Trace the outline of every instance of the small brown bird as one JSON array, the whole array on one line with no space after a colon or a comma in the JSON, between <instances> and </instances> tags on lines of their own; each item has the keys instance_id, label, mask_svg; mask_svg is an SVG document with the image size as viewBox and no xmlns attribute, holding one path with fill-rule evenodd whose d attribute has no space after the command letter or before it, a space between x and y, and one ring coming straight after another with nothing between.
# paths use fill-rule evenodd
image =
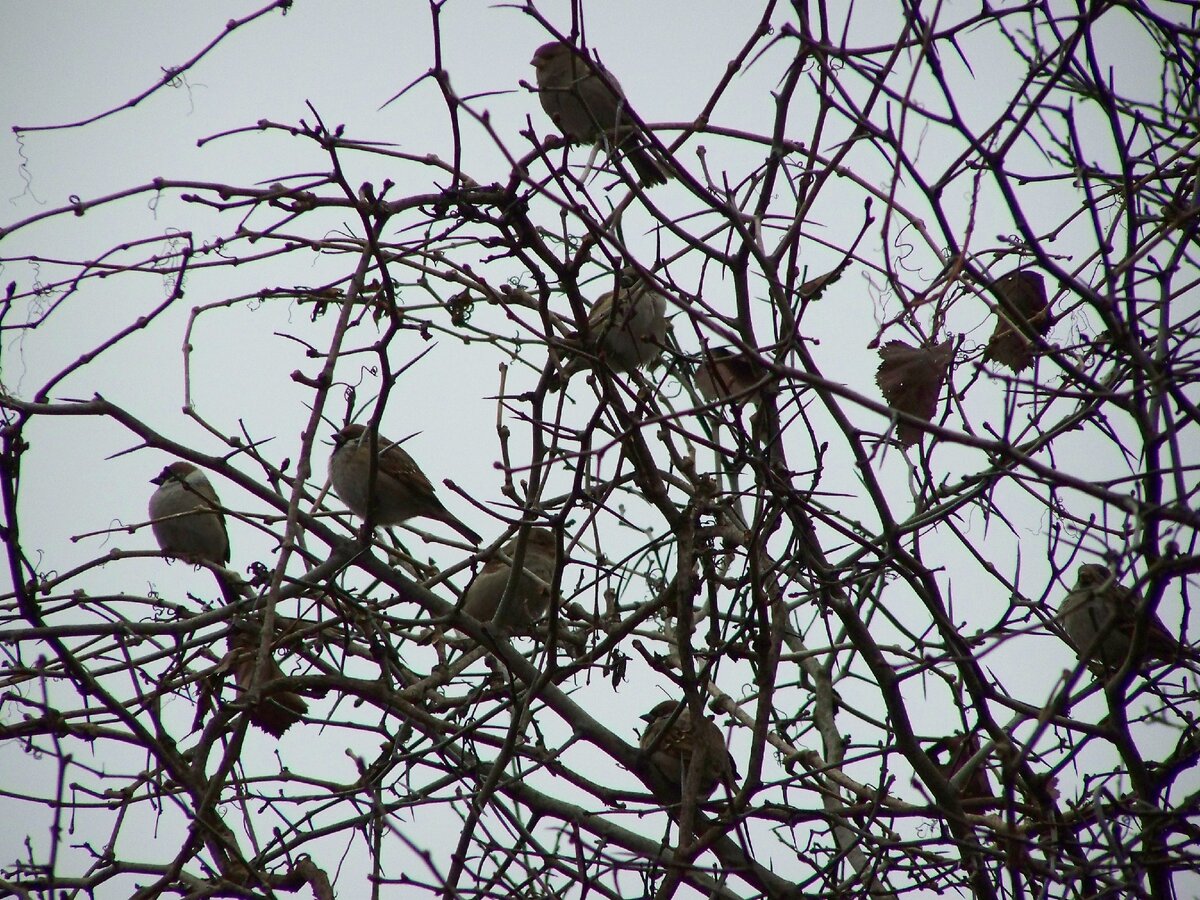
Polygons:
<instances>
[{"instance_id":1,"label":"small brown bird","mask_svg":"<svg viewBox=\"0 0 1200 900\"><path fill-rule=\"evenodd\" d=\"M729 402L737 406L749 405L757 407L762 399L762 391L773 379L771 372L759 364L753 356L730 347L718 347L704 352L693 377L697 390L709 402Z\"/></svg>"},{"instance_id":2,"label":"small brown bird","mask_svg":"<svg viewBox=\"0 0 1200 900\"><path fill-rule=\"evenodd\" d=\"M613 373L623 373L648 365L659 358L666 340L666 298L646 284L631 267L620 273L620 287L618 291L608 291L599 298L589 311L588 322L587 353L580 353L565 365L560 380L565 383L572 375L595 364L597 357Z\"/></svg>"},{"instance_id":3,"label":"small brown bird","mask_svg":"<svg viewBox=\"0 0 1200 900\"><path fill-rule=\"evenodd\" d=\"M702 797L707 797L723 782L740 778L735 761L727 749L722 731L710 718L701 715L700 724L695 727L688 707L673 700L664 700L641 718L648 723L638 744L644 753L649 753L649 761L663 777L682 790L687 780L689 766L700 766L698 789ZM670 722L678 708L679 714Z\"/></svg>"},{"instance_id":4,"label":"small brown bird","mask_svg":"<svg viewBox=\"0 0 1200 900\"><path fill-rule=\"evenodd\" d=\"M926 753L934 764L948 780L953 780L981 749L978 732L973 731L966 733L958 733L935 741L927 748ZM960 797L965 801L978 801L973 808L995 799L995 794L988 776L985 762L979 762L959 785Z\"/></svg>"},{"instance_id":5,"label":"small brown bird","mask_svg":"<svg viewBox=\"0 0 1200 900\"><path fill-rule=\"evenodd\" d=\"M308 713L308 704L297 694L285 691L277 691L261 696L260 701L247 711L250 722L276 738L281 737L286 730ZM228 641L232 659L234 682L240 691L250 691L257 671L258 636L250 632L238 631L231 634ZM265 661L264 677L267 682L286 677L272 656Z\"/></svg>"},{"instance_id":6,"label":"small brown bird","mask_svg":"<svg viewBox=\"0 0 1200 900\"><path fill-rule=\"evenodd\" d=\"M538 47L531 61L536 71L540 102L546 113L567 139L577 143L603 142L611 152L619 151L633 167L644 185L651 186L665 183L670 169L658 163L645 146L642 138L626 111L627 103L623 90L615 77L596 61L587 59L566 43L551 42Z\"/></svg>"},{"instance_id":7,"label":"small brown bird","mask_svg":"<svg viewBox=\"0 0 1200 900\"><path fill-rule=\"evenodd\" d=\"M1140 663L1152 660L1173 662L1191 654L1168 631L1156 614L1147 616L1140 594L1118 583L1108 567L1097 564L1084 564L1078 569L1076 585L1061 604L1057 617L1079 658L1087 654L1091 662L1110 670L1120 669L1129 653L1139 617L1145 621L1144 659Z\"/></svg>"},{"instance_id":8,"label":"small brown bird","mask_svg":"<svg viewBox=\"0 0 1200 900\"><path fill-rule=\"evenodd\" d=\"M208 562L222 567L230 561L230 546L220 500L204 473L191 463L178 461L166 466L151 483L158 486L149 500L149 513L153 533L162 551L193 563Z\"/></svg>"},{"instance_id":9,"label":"small brown bird","mask_svg":"<svg viewBox=\"0 0 1200 900\"><path fill-rule=\"evenodd\" d=\"M335 448L330 459L329 470L334 490L356 516L366 519L369 512L375 525L384 526L398 524L412 518L422 517L444 522L472 543L480 544L481 537L446 509L436 496L431 483L407 452L380 434L377 438L377 463L372 467L369 429L360 424L348 424L334 435Z\"/></svg>"},{"instance_id":10,"label":"small brown bird","mask_svg":"<svg viewBox=\"0 0 1200 900\"><path fill-rule=\"evenodd\" d=\"M503 621L497 620L500 625L525 626L536 620L547 610L550 600L549 588L529 576L533 576L548 585L552 582L557 565L557 542L554 533L545 528L534 527L529 530L525 545L522 575ZM510 580L511 565L498 559L490 559L467 589L462 609L478 621L489 621L495 617ZM514 557L520 536L509 541L502 550L510 559Z\"/></svg>"}]
</instances>

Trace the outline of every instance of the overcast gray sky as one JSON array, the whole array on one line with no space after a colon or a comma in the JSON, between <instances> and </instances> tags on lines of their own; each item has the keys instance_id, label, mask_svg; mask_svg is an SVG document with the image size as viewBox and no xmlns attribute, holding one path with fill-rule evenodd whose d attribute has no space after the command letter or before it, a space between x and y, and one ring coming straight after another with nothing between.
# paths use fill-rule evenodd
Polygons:
<instances>
[{"instance_id":1,"label":"overcast gray sky","mask_svg":"<svg viewBox=\"0 0 1200 900\"><path fill-rule=\"evenodd\" d=\"M273 134L241 133L197 146L198 140L267 121L312 121L311 105L327 124L412 154L451 154L449 119L436 85L428 79L385 108L385 102L425 73L432 64L430 13L424 3L298 3L285 17L274 13L237 32L171 87L87 127L10 135L9 126L62 125L121 105L221 33L223 23L254 8L244 3L5 4L0 15L0 225L81 199L99 197L161 177L246 185L329 168L313 144ZM170 458L148 450L110 458L135 444L127 430L92 420L60 418L35 422L23 466L24 542L60 571L102 554L106 548L152 549L149 531L71 538L144 520L149 481ZM294 335L321 347L332 323L294 304L270 303L200 316L192 340L196 412L227 434L245 425L275 459L295 458L311 392L292 382L292 371L316 372ZM606 2L588 7L588 40L620 79L643 120L686 123L696 115L755 26L758 10L732 2ZM346 271L347 257L290 255L281 262L191 276L183 303L55 390L57 399L102 393L180 442L215 455L222 444L183 415L183 340L191 309L270 287L321 283ZM500 501L495 396L501 352L439 334L434 349L400 380L382 423L390 437L417 435L406 446L436 484L449 477L482 503ZM529 148L519 133L529 123L543 136L552 130L533 95L518 83L534 78L528 60L547 35L518 10L484 2L451 2L440 19L445 64L454 87L517 154ZM150 272L91 284L40 330L3 337L0 360L4 385L22 397L104 337L160 303L170 286ZM84 259L128 239L188 228L198 244L229 230L228 222L177 198L143 194L76 218L56 218L5 239L2 254ZM852 269L805 322L827 376L873 396L876 359L865 348L890 313L871 273ZM987 657L989 669L1031 703L1042 703L1072 655L1057 639L1041 632L1023 637L1022 649ZM1030 596L1040 596L1049 578L1040 508L1017 504L1029 514L1019 538L968 510L962 523L994 559L1016 569L1018 539L1028 548L1020 575ZM144 559L96 571L87 584L93 592L212 593L207 573ZM728 128L764 129L786 49L781 46L735 82L713 119ZM634 655L631 680L615 695L598 681L580 686L599 717L627 740L635 736L633 715L659 699L658 678ZM334 769L333 778L353 778L348 747L368 758L376 749L338 732L311 729L289 733L277 748L290 766ZM844 247L862 218L862 196L847 185L846 204L826 203L811 218L813 241L803 264L819 275L841 259L821 238ZM986 121L1018 74L988 65L999 46L968 34L962 38L977 64L974 103L964 114ZM350 161L350 182L396 180L395 197L433 190L429 169L372 158ZM465 118L465 168L479 183L508 179L508 163L482 128ZM976 628L993 623L995 608L966 581L951 582L957 615ZM843 455L823 484L844 493L837 503L871 516L853 464ZM233 525L233 567L270 557L274 544L254 529ZM929 733L954 727L954 709L937 694L912 714ZM445 503L490 541L501 526L439 486ZM982 344L992 329L987 309L962 312L948 328ZM879 466L896 499L910 494L909 466L893 451ZM0 823L0 859L13 859L30 827L25 816ZM860 43L888 42L892 24L883 12L856 19ZM410 331L393 344L394 369L428 349L430 343ZM716 169L749 167L747 152L712 142L710 160ZM1073 447L1082 476L1112 472L1112 460L1092 457L1083 437ZM914 239L913 277L938 270L937 251ZM948 446L940 451L948 473L978 467L978 457ZM1046 224L1060 220L1069 186L1047 186ZM997 209L980 209L980 232L1004 235L1012 226ZM46 772L10 747L0 747L4 771ZM1155 51L1136 34L1113 34L1132 61ZM250 747L246 764L271 768L276 747L266 739ZM255 500L229 483L216 486L231 508L254 510ZM887 184L888 170L863 157L857 175L877 185ZM455 839L458 820L449 814L418 823ZM655 199L684 215L687 200L668 186ZM532 388L537 373L515 366L509 390ZM914 135L930 158L947 152L936 137ZM684 260L671 274L700 281L700 263ZM544 6L561 29L570 27L566 3ZM645 235L629 238L651 263L659 248ZM717 279L708 279L706 299L730 308ZM11 263L0 282L29 277L29 265ZM950 542L941 559L952 570L966 555ZM461 558L459 551L421 547L444 564ZM1082 313L1062 325L1062 336L1090 325ZM367 346L378 336L361 328L351 341ZM528 447L528 435L513 423L515 448ZM881 417L860 410L862 423L881 430ZM966 194L947 198L950 208L968 206ZM483 309L481 322L501 323L498 312ZM967 77L957 60L943 60L959 77ZM348 865L366 866L358 847ZM1152 90L1154 71L1146 66L1146 91ZM576 416L586 419L589 390ZM193 712L181 702L180 723Z\"/></svg>"}]
</instances>

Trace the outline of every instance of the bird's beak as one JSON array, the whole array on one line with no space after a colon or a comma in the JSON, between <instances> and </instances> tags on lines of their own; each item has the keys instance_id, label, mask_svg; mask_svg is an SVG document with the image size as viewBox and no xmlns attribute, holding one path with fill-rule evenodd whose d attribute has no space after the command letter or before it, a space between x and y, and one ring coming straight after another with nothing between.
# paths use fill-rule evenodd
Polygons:
<instances>
[{"instance_id":1,"label":"bird's beak","mask_svg":"<svg viewBox=\"0 0 1200 900\"><path fill-rule=\"evenodd\" d=\"M651 713L646 713L639 717L640 719L648 724L652 722L655 719Z\"/></svg>"}]
</instances>

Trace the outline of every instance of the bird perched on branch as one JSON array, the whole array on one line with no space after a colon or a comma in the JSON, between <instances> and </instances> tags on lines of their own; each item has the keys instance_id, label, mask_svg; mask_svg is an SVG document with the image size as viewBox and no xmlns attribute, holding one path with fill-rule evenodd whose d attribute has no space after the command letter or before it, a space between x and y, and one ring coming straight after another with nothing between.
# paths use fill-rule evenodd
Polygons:
<instances>
[{"instance_id":1,"label":"bird perched on branch","mask_svg":"<svg viewBox=\"0 0 1200 900\"><path fill-rule=\"evenodd\" d=\"M670 170L652 155L628 113L625 95L617 79L599 63L586 57L565 42L551 42L538 47L531 61L535 69L541 105L550 118L568 140L578 143L603 142L611 153L620 153L631 164L644 185L651 186L665 183Z\"/></svg>"},{"instance_id":2,"label":"bird perched on branch","mask_svg":"<svg viewBox=\"0 0 1200 900\"><path fill-rule=\"evenodd\" d=\"M927 755L948 781L957 781L961 798L965 801L974 801L972 809L996 799L984 762L978 761L965 778L960 774L982 750L978 732L973 731L965 733L958 733L933 741L926 750Z\"/></svg>"},{"instance_id":3,"label":"bird perched on branch","mask_svg":"<svg viewBox=\"0 0 1200 900\"><path fill-rule=\"evenodd\" d=\"M702 352L693 380L700 395L710 402L722 402L727 401L740 405L757 405L760 398L759 391L768 373L755 363L753 359L731 347L718 347Z\"/></svg>"},{"instance_id":4,"label":"bird perched on branch","mask_svg":"<svg viewBox=\"0 0 1200 900\"><path fill-rule=\"evenodd\" d=\"M755 355L729 347L718 347L703 351L693 378L696 387L702 397L710 402L728 402L737 407L748 406L759 407L764 391L776 381L773 373L759 362Z\"/></svg>"},{"instance_id":5,"label":"bird perched on branch","mask_svg":"<svg viewBox=\"0 0 1200 900\"><path fill-rule=\"evenodd\" d=\"M701 716L698 723L694 722L689 708L673 700L664 700L641 718L648 723L638 743L643 753L649 754L649 761L664 778L682 790L687 782L689 767L699 766L698 790L701 797L709 797L720 783L740 778L734 759L727 750L722 730L709 717Z\"/></svg>"},{"instance_id":6,"label":"bird perched on branch","mask_svg":"<svg viewBox=\"0 0 1200 900\"><path fill-rule=\"evenodd\" d=\"M361 424L348 424L334 435L334 449L330 458L329 470L334 490L352 512L365 520L369 514L374 524L383 526L399 524L411 518L423 517L443 522L474 544L481 543L481 537L446 509L436 496L432 484L408 453L382 435L376 437L376 451L373 463L370 430Z\"/></svg>"},{"instance_id":7,"label":"bird perched on branch","mask_svg":"<svg viewBox=\"0 0 1200 900\"><path fill-rule=\"evenodd\" d=\"M230 546L220 500L204 473L191 463L178 461L168 465L150 482L158 486L149 500L149 513L153 533L161 550L194 563L206 562L219 566L225 566L230 560Z\"/></svg>"},{"instance_id":8,"label":"bird perched on branch","mask_svg":"<svg viewBox=\"0 0 1200 900\"><path fill-rule=\"evenodd\" d=\"M230 545L224 516L219 498L204 473L190 462L177 461L168 465L150 482L158 486L149 500L149 513L153 533L161 550L195 564L207 563L224 568L230 561ZM236 603L243 583L235 576L213 571L226 603Z\"/></svg>"},{"instance_id":9,"label":"bird perched on branch","mask_svg":"<svg viewBox=\"0 0 1200 900\"><path fill-rule=\"evenodd\" d=\"M588 315L587 335L580 352L564 366L560 377L562 383L581 370L595 366L597 359L613 373L623 373L648 365L659 358L666 340L666 298L651 287L631 268L624 268L619 275L619 290L605 292L591 308Z\"/></svg>"},{"instance_id":10,"label":"bird perched on branch","mask_svg":"<svg viewBox=\"0 0 1200 900\"><path fill-rule=\"evenodd\" d=\"M765 396L776 389L777 379L773 372L762 365L755 354L730 347L717 347L703 351L692 379L700 395L709 402L729 404L737 415L745 406L754 408L749 420L752 437L761 442L764 436L763 412L761 406Z\"/></svg>"},{"instance_id":11,"label":"bird perched on branch","mask_svg":"<svg viewBox=\"0 0 1200 900\"><path fill-rule=\"evenodd\" d=\"M1076 584L1061 604L1057 617L1077 655L1104 669L1115 670L1122 666L1131 650L1135 631L1139 623L1143 623L1144 640L1142 646L1143 658L1134 662L1139 667L1150 661L1175 662L1195 655L1169 633L1157 615L1147 612L1140 594L1118 583L1108 567L1097 564L1084 564L1079 567Z\"/></svg>"},{"instance_id":12,"label":"bird perched on branch","mask_svg":"<svg viewBox=\"0 0 1200 900\"><path fill-rule=\"evenodd\" d=\"M514 596L504 617L496 620L497 624L522 626L530 624L546 612L550 602L550 587L558 562L557 541L553 532L546 528L534 527L529 530L525 541L522 576L514 588ZM480 622L489 621L495 617L508 586L512 570L510 563L494 558L489 560L467 589L462 610ZM520 536L518 535L504 545L503 552L511 559L515 558Z\"/></svg>"}]
</instances>

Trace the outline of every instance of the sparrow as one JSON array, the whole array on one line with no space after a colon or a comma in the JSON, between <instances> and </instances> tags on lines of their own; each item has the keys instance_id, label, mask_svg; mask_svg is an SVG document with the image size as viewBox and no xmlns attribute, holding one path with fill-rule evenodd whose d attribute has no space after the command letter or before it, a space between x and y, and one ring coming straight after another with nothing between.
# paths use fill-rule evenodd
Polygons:
<instances>
[{"instance_id":1,"label":"sparrow","mask_svg":"<svg viewBox=\"0 0 1200 900\"><path fill-rule=\"evenodd\" d=\"M528 626L543 614L549 606L550 596L548 585L552 582L558 561L557 541L553 532L540 526L529 529L525 544L522 577L514 589L515 593L503 620L497 620L498 625ZM462 610L480 622L489 621L495 617L510 580L511 566L499 559L490 559L466 590ZM516 536L505 545L503 551L510 559L514 558L520 537ZM535 576L543 584L528 576Z\"/></svg>"},{"instance_id":2,"label":"sparrow","mask_svg":"<svg viewBox=\"0 0 1200 900\"><path fill-rule=\"evenodd\" d=\"M932 742L926 750L927 755L947 780L953 780L981 749L978 732L972 731L965 733L957 733ZM960 797L965 801L988 801L996 799L988 774L985 762L979 762L959 786Z\"/></svg>"},{"instance_id":3,"label":"sparrow","mask_svg":"<svg viewBox=\"0 0 1200 900\"><path fill-rule=\"evenodd\" d=\"M648 723L638 743L642 751L649 754L650 763L667 780L681 789L686 784L689 765L701 766L698 789L701 797L708 797L721 782L740 778L735 761L727 749L722 731L711 719L702 715L698 727L694 727L689 708L673 700L664 700L641 718Z\"/></svg>"},{"instance_id":4,"label":"sparrow","mask_svg":"<svg viewBox=\"0 0 1200 900\"><path fill-rule=\"evenodd\" d=\"M149 482L158 486L149 500L149 513L153 533L161 551L195 563L205 562L224 567L230 561L230 545L219 498L204 473L191 463L178 461L166 466L159 475Z\"/></svg>"},{"instance_id":5,"label":"sparrow","mask_svg":"<svg viewBox=\"0 0 1200 900\"><path fill-rule=\"evenodd\" d=\"M754 356L730 347L720 347L704 351L693 377L694 383L701 396L710 402L720 402L727 401L737 406L747 405L758 406L762 398L762 391L773 378L771 372L760 365Z\"/></svg>"},{"instance_id":6,"label":"sparrow","mask_svg":"<svg viewBox=\"0 0 1200 900\"><path fill-rule=\"evenodd\" d=\"M247 710L250 722L276 738L281 737L290 726L301 720L308 712L308 704L297 694L285 691L277 691L261 696L257 704ZM245 692L251 689L257 672L258 636L250 632L238 631L231 634L228 640L232 661L234 681L239 691ZM263 675L268 682L285 677L273 657L268 656Z\"/></svg>"},{"instance_id":7,"label":"sparrow","mask_svg":"<svg viewBox=\"0 0 1200 900\"><path fill-rule=\"evenodd\" d=\"M631 267L621 270L619 290L605 292L589 310L586 353L578 354L564 366L560 377L563 383L579 371L593 366L597 357L614 373L628 372L656 361L661 354L666 338L666 298L646 284Z\"/></svg>"},{"instance_id":8,"label":"sparrow","mask_svg":"<svg viewBox=\"0 0 1200 900\"><path fill-rule=\"evenodd\" d=\"M1076 584L1061 604L1057 615L1070 643L1080 658L1087 654L1090 662L1108 670L1120 669L1129 653L1135 629L1140 618L1144 620L1144 662L1152 661L1173 662L1192 654L1171 635L1156 614L1146 614L1141 595L1117 582L1108 567L1097 564L1084 564L1079 567Z\"/></svg>"},{"instance_id":9,"label":"sparrow","mask_svg":"<svg viewBox=\"0 0 1200 900\"><path fill-rule=\"evenodd\" d=\"M334 435L334 449L330 458L329 471L333 487L338 495L357 516L366 519L369 513L375 525L395 525L412 518L423 517L443 522L474 544L480 544L481 537L446 509L436 496L431 483L407 452L381 435L377 436L377 453L374 466L371 459L370 431L362 424L348 424Z\"/></svg>"},{"instance_id":10,"label":"sparrow","mask_svg":"<svg viewBox=\"0 0 1200 900\"><path fill-rule=\"evenodd\" d=\"M618 150L633 167L643 184L649 186L666 183L669 170L658 162L647 149L633 122L626 113L626 97L617 79L600 64L583 56L567 43L551 42L538 47L531 61L535 69L541 105L551 120L567 139L575 143L595 143L602 140L612 153Z\"/></svg>"}]
</instances>

